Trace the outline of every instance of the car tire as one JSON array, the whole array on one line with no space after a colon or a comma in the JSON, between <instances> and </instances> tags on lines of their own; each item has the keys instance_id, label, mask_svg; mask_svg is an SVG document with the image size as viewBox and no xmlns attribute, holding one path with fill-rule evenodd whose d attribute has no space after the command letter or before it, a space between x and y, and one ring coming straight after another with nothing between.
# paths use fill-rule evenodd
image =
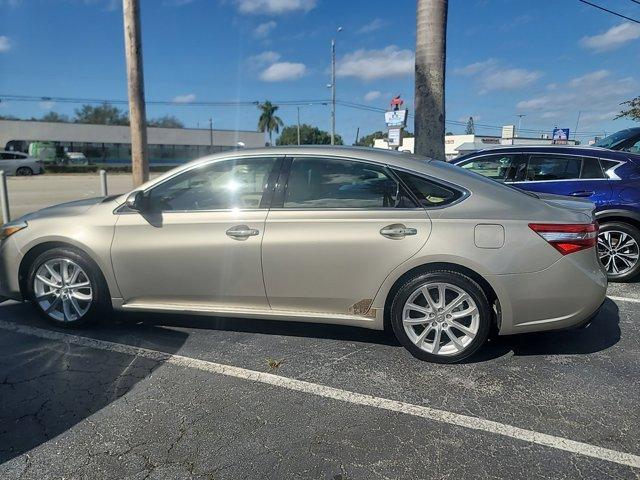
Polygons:
<instances>
[{"instance_id":1,"label":"car tire","mask_svg":"<svg viewBox=\"0 0 640 480\"><path fill-rule=\"evenodd\" d=\"M16 171L16 176L29 176L33 175L33 170L29 167L18 167Z\"/></svg>"},{"instance_id":2,"label":"car tire","mask_svg":"<svg viewBox=\"0 0 640 480\"><path fill-rule=\"evenodd\" d=\"M95 262L80 251L69 247L61 247L48 250L37 256L28 269L27 280L27 292L28 298L39 313L56 326L71 328L88 325L109 314L111 310L111 302L108 288L101 272Z\"/></svg>"},{"instance_id":3,"label":"car tire","mask_svg":"<svg viewBox=\"0 0 640 480\"><path fill-rule=\"evenodd\" d=\"M455 363L461 361L475 353L486 341L492 326L492 315L489 302L483 290L474 280L459 272L446 270L435 270L419 274L406 280L396 292L390 310L392 328L398 340L414 357L426 361L438 363ZM439 296L443 290L444 303ZM431 298L430 302L426 297L425 290Z\"/></svg>"},{"instance_id":4,"label":"car tire","mask_svg":"<svg viewBox=\"0 0 640 480\"><path fill-rule=\"evenodd\" d=\"M640 260L639 255L640 251L640 229L628 223L615 221L600 223L598 237L598 256L607 273L608 280L614 282L626 282L631 280L637 276L640 272ZM629 268L626 262L632 262L636 262ZM627 245L626 248L619 248L622 242L622 246Z\"/></svg>"}]
</instances>

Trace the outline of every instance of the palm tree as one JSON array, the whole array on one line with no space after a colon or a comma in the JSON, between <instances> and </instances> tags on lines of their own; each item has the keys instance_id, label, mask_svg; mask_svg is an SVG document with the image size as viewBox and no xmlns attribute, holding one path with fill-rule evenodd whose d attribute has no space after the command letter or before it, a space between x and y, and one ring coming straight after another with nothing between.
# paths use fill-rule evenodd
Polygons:
<instances>
[{"instance_id":1,"label":"palm tree","mask_svg":"<svg viewBox=\"0 0 640 480\"><path fill-rule=\"evenodd\" d=\"M448 0L417 0L416 15L417 19L415 67L415 153L437 159L444 160L445 108L445 75L446 35Z\"/></svg>"},{"instance_id":2,"label":"palm tree","mask_svg":"<svg viewBox=\"0 0 640 480\"><path fill-rule=\"evenodd\" d=\"M280 129L283 125L283 121L277 116L275 114L279 107L277 105L273 105L270 101L266 101L263 103L258 105L258 107L261 111L258 124L258 128L260 131L269 133L269 145L273 145L272 136L273 131L279 134Z\"/></svg>"}]
</instances>

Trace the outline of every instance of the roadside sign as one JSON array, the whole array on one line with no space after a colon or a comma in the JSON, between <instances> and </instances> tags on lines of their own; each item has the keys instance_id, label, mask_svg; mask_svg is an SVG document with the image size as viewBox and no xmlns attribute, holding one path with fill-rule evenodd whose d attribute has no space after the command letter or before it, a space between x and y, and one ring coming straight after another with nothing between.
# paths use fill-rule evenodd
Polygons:
<instances>
[{"instance_id":1,"label":"roadside sign","mask_svg":"<svg viewBox=\"0 0 640 480\"><path fill-rule=\"evenodd\" d=\"M562 128L554 127L552 134L552 139L554 144L566 144L569 138L570 130L569 128Z\"/></svg>"},{"instance_id":2,"label":"roadside sign","mask_svg":"<svg viewBox=\"0 0 640 480\"><path fill-rule=\"evenodd\" d=\"M388 131L388 145L391 147L399 147L401 144L401 128L390 128Z\"/></svg>"},{"instance_id":3,"label":"roadside sign","mask_svg":"<svg viewBox=\"0 0 640 480\"><path fill-rule=\"evenodd\" d=\"M385 112L385 121L388 128L397 127L402 127L406 126L407 116L408 110L404 109L402 110L397 110L389 111Z\"/></svg>"}]
</instances>

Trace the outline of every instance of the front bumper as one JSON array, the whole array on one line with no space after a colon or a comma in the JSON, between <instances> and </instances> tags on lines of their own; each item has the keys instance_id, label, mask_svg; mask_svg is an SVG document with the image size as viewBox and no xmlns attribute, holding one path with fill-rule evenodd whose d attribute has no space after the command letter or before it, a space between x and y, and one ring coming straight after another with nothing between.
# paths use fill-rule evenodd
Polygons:
<instances>
[{"instance_id":1,"label":"front bumper","mask_svg":"<svg viewBox=\"0 0 640 480\"><path fill-rule=\"evenodd\" d=\"M488 279L495 288L500 302L502 315L499 333L502 335L573 328L589 322L597 312L606 298L607 282L606 276L596 258L593 248L562 257L547 269L533 273L501 275L493 275Z\"/></svg>"},{"instance_id":2,"label":"front bumper","mask_svg":"<svg viewBox=\"0 0 640 480\"><path fill-rule=\"evenodd\" d=\"M19 280L19 269L22 255L15 241L13 235L0 243L0 297L6 297L15 300L22 301L23 299L20 289Z\"/></svg>"}]
</instances>

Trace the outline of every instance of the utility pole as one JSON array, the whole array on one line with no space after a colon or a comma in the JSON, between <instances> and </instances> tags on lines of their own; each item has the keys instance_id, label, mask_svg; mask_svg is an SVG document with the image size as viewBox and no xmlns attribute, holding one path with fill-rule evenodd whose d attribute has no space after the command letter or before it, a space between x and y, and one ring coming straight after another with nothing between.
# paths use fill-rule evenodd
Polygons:
<instances>
[{"instance_id":1,"label":"utility pole","mask_svg":"<svg viewBox=\"0 0 640 480\"><path fill-rule=\"evenodd\" d=\"M331 145L335 145L335 134L336 112L336 41L334 37L331 41L331 81L332 99L331 122ZM342 27L338 27L337 32L338 33L342 31Z\"/></svg>"},{"instance_id":2,"label":"utility pole","mask_svg":"<svg viewBox=\"0 0 640 480\"><path fill-rule=\"evenodd\" d=\"M579 125L579 123L581 115L581 111L578 111L578 112L575 129L574 130L574 141L577 141L577 133Z\"/></svg>"},{"instance_id":3,"label":"utility pole","mask_svg":"<svg viewBox=\"0 0 640 480\"><path fill-rule=\"evenodd\" d=\"M300 108L298 105L297 110L297 145L300 146L301 144L300 125Z\"/></svg>"},{"instance_id":4,"label":"utility pole","mask_svg":"<svg viewBox=\"0 0 640 480\"><path fill-rule=\"evenodd\" d=\"M210 154L213 153L213 126L212 117L210 117L209 120L210 141Z\"/></svg>"},{"instance_id":5,"label":"utility pole","mask_svg":"<svg viewBox=\"0 0 640 480\"><path fill-rule=\"evenodd\" d=\"M355 142L355 144L356 146L359 140L359 135L360 127L357 127Z\"/></svg>"},{"instance_id":6,"label":"utility pole","mask_svg":"<svg viewBox=\"0 0 640 480\"><path fill-rule=\"evenodd\" d=\"M417 0L416 22L415 89L414 99L415 107L415 153L439 160L445 160L444 142L445 126L445 70L448 0Z\"/></svg>"},{"instance_id":7,"label":"utility pole","mask_svg":"<svg viewBox=\"0 0 640 480\"><path fill-rule=\"evenodd\" d=\"M124 33L125 39L125 50L127 69L130 129L131 135L132 171L133 183L136 187L147 181L149 177L148 150L147 141L146 119L142 54L139 0L123 0Z\"/></svg>"}]
</instances>

